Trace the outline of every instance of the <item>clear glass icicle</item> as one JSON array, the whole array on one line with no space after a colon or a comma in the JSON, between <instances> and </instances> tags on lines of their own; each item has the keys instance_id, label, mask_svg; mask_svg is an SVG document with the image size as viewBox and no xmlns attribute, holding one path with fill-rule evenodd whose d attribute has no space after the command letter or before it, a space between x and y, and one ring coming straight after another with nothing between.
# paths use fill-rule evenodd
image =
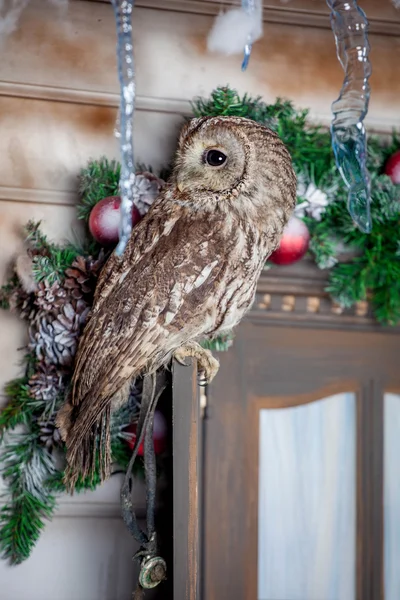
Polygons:
<instances>
[{"instance_id":1,"label":"clear glass icicle","mask_svg":"<svg viewBox=\"0 0 400 600\"><path fill-rule=\"evenodd\" d=\"M349 190L348 201L348 209L354 221L363 232L369 233L372 228L370 209L370 183L366 165L366 135L363 121L367 113L370 95L369 79L371 72L371 66L369 60L368 21L364 12L358 5L356 0L326 0L331 12L331 25L335 38L338 58L345 72L345 77L339 97L332 105L333 119L331 126L332 144L337 166Z\"/></svg>"},{"instance_id":2,"label":"clear glass icicle","mask_svg":"<svg viewBox=\"0 0 400 600\"><path fill-rule=\"evenodd\" d=\"M253 40L253 36L250 32L248 36L247 42L244 48L244 55L241 67L242 71L246 70L248 65L252 49ZM242 8L245 12L251 16L254 15L256 7L255 4L255 0L242 0Z\"/></svg>"},{"instance_id":3,"label":"clear glass icicle","mask_svg":"<svg viewBox=\"0 0 400 600\"><path fill-rule=\"evenodd\" d=\"M244 49L244 55L241 68L244 72L247 68L252 50L253 43L262 36L262 0L241 0L241 5L242 11L246 13L250 18L251 29L247 36L247 40Z\"/></svg>"},{"instance_id":4,"label":"clear glass icicle","mask_svg":"<svg viewBox=\"0 0 400 600\"><path fill-rule=\"evenodd\" d=\"M121 154L121 170L120 183L121 205L121 218L119 242L115 251L118 256L122 255L129 240L132 229L132 211L135 195L135 177L133 147L133 119L135 100L135 77L132 32L132 15L134 0L112 0L117 30L117 49L118 71L120 86L120 96L119 125L119 134Z\"/></svg>"}]
</instances>

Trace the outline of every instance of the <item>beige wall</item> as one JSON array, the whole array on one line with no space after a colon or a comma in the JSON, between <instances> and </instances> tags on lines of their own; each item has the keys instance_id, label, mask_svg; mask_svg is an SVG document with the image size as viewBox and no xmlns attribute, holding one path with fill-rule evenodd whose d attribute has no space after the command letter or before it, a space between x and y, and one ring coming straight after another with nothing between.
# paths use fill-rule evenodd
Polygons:
<instances>
[{"instance_id":1,"label":"beige wall","mask_svg":"<svg viewBox=\"0 0 400 600\"><path fill-rule=\"evenodd\" d=\"M111 7L107 2L71 1L68 14L60 16L50 3L39 0L27 9L15 34L2 45L0 67L0 281L12 256L20 246L19 228L30 218L43 219L44 230L54 238L66 237L75 224L76 175L88 159L101 156L118 157L118 146L113 134L118 96L115 51L115 29ZM337 96L342 80L342 73L336 60L333 40L328 25L324 0L295 0L291 3L269 2L265 14L274 23L266 22L264 39L255 45L248 72L240 73L240 57L229 58L207 55L206 38L219 2L203 0L141 1L134 14L138 95L135 122L135 158L158 167L171 156L181 115L190 111L189 102L195 95L208 94L215 86L228 83L240 90L262 95L268 102L279 96L291 98L300 106L311 107L312 118L328 122L331 101ZM94 508L84 510L102 520L82 520L81 508L63 508L58 518L50 525L31 560L17 569L10 569L0 562L0 578L6 588L5 600L50 600L56 595L59 600L128 600L131 581L129 541L117 517L117 485L112 482L110 495L102 490L92 500ZM371 35L374 70L369 122L372 127L385 131L400 125L398 98L400 94L400 36L380 34ZM19 356L17 350L23 344L24 330L15 318L0 313L0 386L19 372ZM374 17L373 31L400 32L400 20L388 0L380 0L386 6L379 12L377 0L364 0ZM168 7L175 10L154 10L148 6ZM122 557L122 568L117 565L118 552ZM72 573L78 573L76 582L70 583ZM306 27L305 22L315 23L318 27ZM283 24L285 20L302 26ZM96 549L89 560L90 548Z\"/></svg>"}]
</instances>

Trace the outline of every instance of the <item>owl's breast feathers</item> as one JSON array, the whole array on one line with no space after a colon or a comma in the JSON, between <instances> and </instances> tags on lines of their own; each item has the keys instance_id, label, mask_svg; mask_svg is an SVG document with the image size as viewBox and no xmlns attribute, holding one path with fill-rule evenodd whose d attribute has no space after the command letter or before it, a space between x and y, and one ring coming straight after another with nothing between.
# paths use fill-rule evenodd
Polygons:
<instances>
[{"instance_id":1,"label":"owl's breast feathers","mask_svg":"<svg viewBox=\"0 0 400 600\"><path fill-rule=\"evenodd\" d=\"M74 373L72 401L76 406L86 401L102 404L117 393L125 382L145 371L151 371L168 362L174 350L187 341L214 334L237 323L251 302L259 273L266 255L265 244L255 229L239 225L238 221L219 211L203 215L175 205L170 210L159 203L135 229L122 259L113 255L104 268L97 287L92 314L81 339Z\"/></svg>"}]
</instances>

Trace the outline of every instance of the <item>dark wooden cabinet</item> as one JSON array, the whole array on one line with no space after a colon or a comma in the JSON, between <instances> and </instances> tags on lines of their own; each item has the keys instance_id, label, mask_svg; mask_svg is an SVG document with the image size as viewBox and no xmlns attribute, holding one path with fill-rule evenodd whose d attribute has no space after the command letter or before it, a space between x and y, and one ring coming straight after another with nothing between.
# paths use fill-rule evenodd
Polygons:
<instances>
[{"instance_id":1,"label":"dark wooden cabinet","mask_svg":"<svg viewBox=\"0 0 400 600\"><path fill-rule=\"evenodd\" d=\"M203 600L393 600L400 581L393 571L394 550L400 551L400 539L394 540L384 558L384 492L400 500L400 493L392 472L398 458L384 440L397 439L393 417L400 408L400 399L389 394L400 390L400 337L397 330L379 328L370 318L366 306L341 315L323 293L323 280L319 271L311 277L288 270L286 278L262 277L254 308L238 329L233 347L220 356L221 366L219 374L209 389L204 424L204 507L202 580L204 584ZM394 486L394 492L384 480L386 471ZM387 497L388 513L395 514ZM386 436L386 428L395 431ZM397 518L392 527L400 526Z\"/></svg>"}]
</instances>

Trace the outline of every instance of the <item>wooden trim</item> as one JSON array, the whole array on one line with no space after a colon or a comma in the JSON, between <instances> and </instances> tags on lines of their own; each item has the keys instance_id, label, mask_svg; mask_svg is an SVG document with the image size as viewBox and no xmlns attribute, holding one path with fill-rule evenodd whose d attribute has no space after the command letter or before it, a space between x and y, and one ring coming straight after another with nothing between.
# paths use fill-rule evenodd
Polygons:
<instances>
[{"instance_id":1,"label":"wooden trim","mask_svg":"<svg viewBox=\"0 0 400 600\"><path fill-rule=\"evenodd\" d=\"M46 190L34 188L8 187L0 185L0 200L15 202L28 203L43 204L58 205L75 206L78 199L78 192L58 190Z\"/></svg>"},{"instance_id":2,"label":"wooden trim","mask_svg":"<svg viewBox=\"0 0 400 600\"><path fill-rule=\"evenodd\" d=\"M329 12L324 3L320 3L322 10L311 8L302 8L279 4L278 2L269 1L263 3L263 21L268 23L281 24L302 27L312 27L326 29L330 29ZM143 8L212 16L216 16L224 5L227 9L232 7L232 0L136 0L135 6ZM400 23L395 17L391 20L370 16L370 33L388 36L400 36ZM109 2L109 0L90 0L92 1Z\"/></svg>"},{"instance_id":3,"label":"wooden trim","mask_svg":"<svg viewBox=\"0 0 400 600\"><path fill-rule=\"evenodd\" d=\"M0 96L69 103L115 108L119 107L119 93L99 91L91 91L83 89L75 89L16 82L0 81ZM145 96L137 95L136 100L135 111L153 112L186 116L192 116L192 111L190 101L183 98L169 98ZM370 133L383 134L390 134L393 129L393 121L369 116L366 123ZM317 115L318 117L309 116L309 122L318 124L325 128L329 128L332 118L331 113Z\"/></svg>"},{"instance_id":4,"label":"wooden trim","mask_svg":"<svg viewBox=\"0 0 400 600\"><path fill-rule=\"evenodd\" d=\"M197 379L197 367L195 363L191 368L181 366L175 363L173 369L173 488L174 536L174 566L173 570L174 590L174 598L181 600L200 600L200 539L199 530L200 502L201 440L202 427Z\"/></svg>"},{"instance_id":5,"label":"wooden trim","mask_svg":"<svg viewBox=\"0 0 400 600\"><path fill-rule=\"evenodd\" d=\"M373 316L371 307L368 302L359 302L349 308L344 308L333 301L325 290L328 283L328 272L320 270L313 261L308 257L290 267L271 268L263 271L258 283L254 303L247 315L246 319L256 324L292 325L300 327L327 328L375 331L396 334L400 332L400 326L384 327L378 323Z\"/></svg>"},{"instance_id":6,"label":"wooden trim","mask_svg":"<svg viewBox=\"0 0 400 600\"><path fill-rule=\"evenodd\" d=\"M102 91L91 91L83 89L64 88L60 87L14 82L0 81L0 96L13 97L78 104L83 104L95 106L103 106L113 108L118 108L120 101L119 93L115 93ZM135 110L142 111L183 115L191 115L192 113L190 102L184 99L174 98L156 97L137 95L135 105Z\"/></svg>"},{"instance_id":7,"label":"wooden trim","mask_svg":"<svg viewBox=\"0 0 400 600\"><path fill-rule=\"evenodd\" d=\"M383 505L384 429L383 392L380 386L371 382L363 386L357 400L357 552L357 592L356 596L357 600L384 600L384 522Z\"/></svg>"},{"instance_id":8,"label":"wooden trim","mask_svg":"<svg viewBox=\"0 0 400 600\"><path fill-rule=\"evenodd\" d=\"M310 392L303 393L292 396L255 397L249 398L249 405L252 411L258 411L265 409L291 408L304 405L324 399L338 394L347 393L357 393L359 389L359 385L354 381L350 380L348 381L335 382L320 389Z\"/></svg>"}]
</instances>

